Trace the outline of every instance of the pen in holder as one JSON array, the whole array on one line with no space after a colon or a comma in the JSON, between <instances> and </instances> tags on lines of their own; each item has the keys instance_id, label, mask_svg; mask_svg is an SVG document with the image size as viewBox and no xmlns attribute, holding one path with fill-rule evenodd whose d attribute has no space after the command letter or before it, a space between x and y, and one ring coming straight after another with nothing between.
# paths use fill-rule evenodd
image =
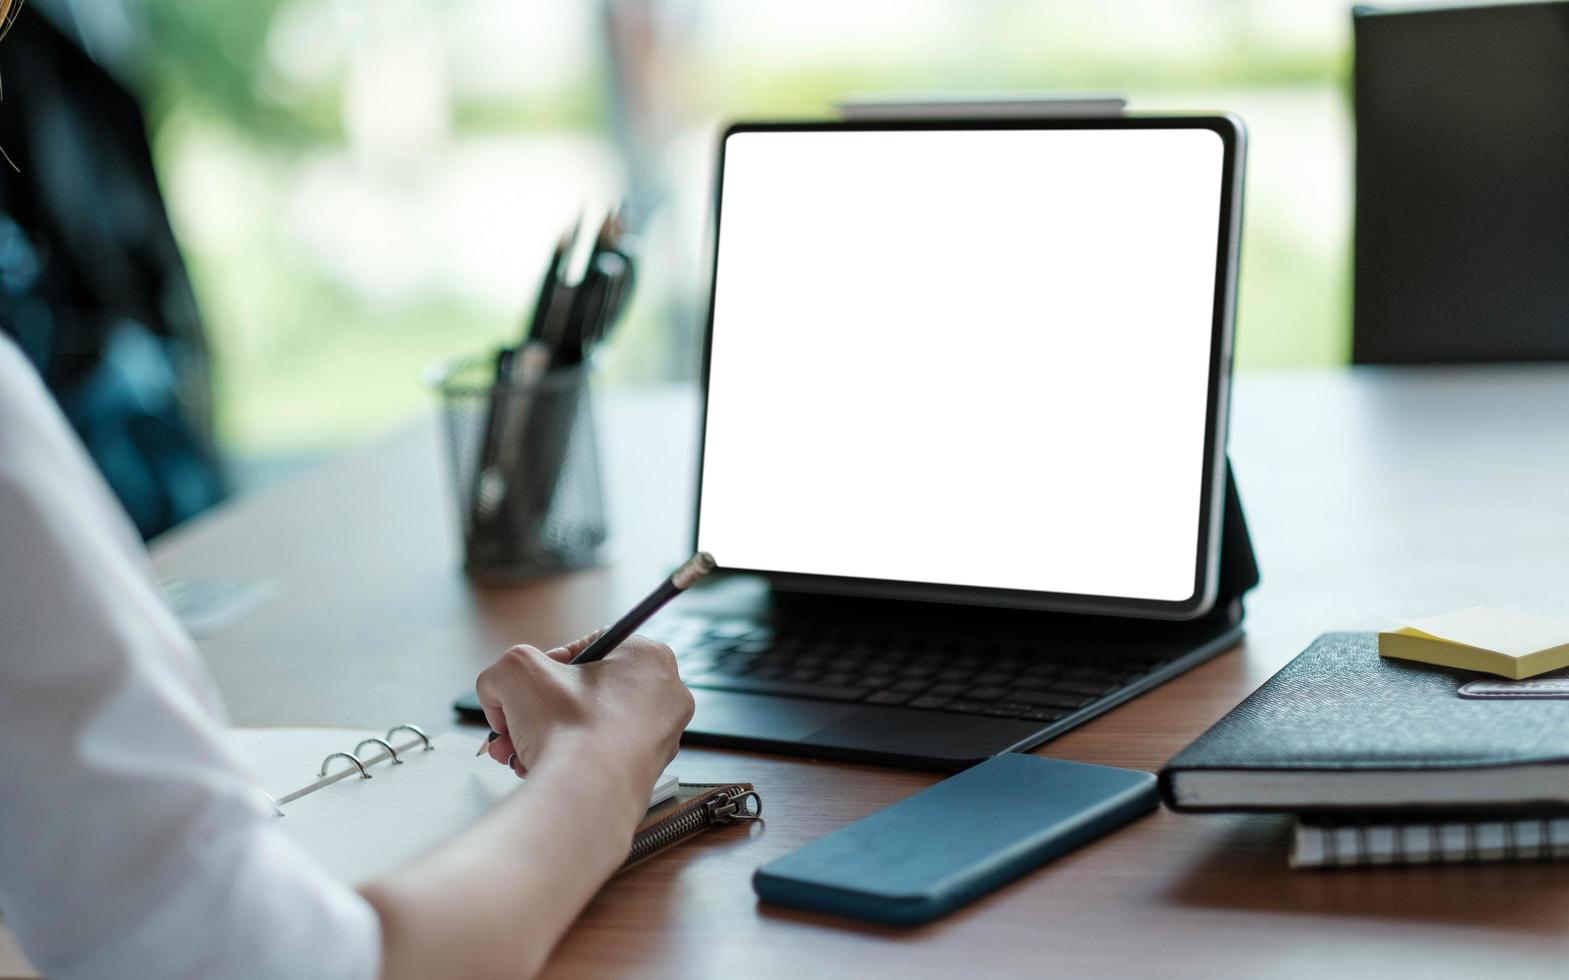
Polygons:
<instances>
[{"instance_id":1,"label":"pen in holder","mask_svg":"<svg viewBox=\"0 0 1569 980\"><path fill-rule=\"evenodd\" d=\"M427 370L426 381L441 397L455 499L459 510L467 573L481 581L507 581L595 565L607 535L596 442L588 388L589 366L586 362L551 370L530 380L518 380L514 372L498 369L497 358L472 358L438 363Z\"/></svg>"}]
</instances>

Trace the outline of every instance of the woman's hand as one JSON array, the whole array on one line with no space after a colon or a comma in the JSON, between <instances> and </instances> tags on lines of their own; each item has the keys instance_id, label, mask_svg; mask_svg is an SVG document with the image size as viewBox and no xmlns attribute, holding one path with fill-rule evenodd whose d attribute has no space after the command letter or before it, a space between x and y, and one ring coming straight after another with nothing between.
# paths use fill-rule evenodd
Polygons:
<instances>
[{"instance_id":1,"label":"woman's hand","mask_svg":"<svg viewBox=\"0 0 1569 980\"><path fill-rule=\"evenodd\" d=\"M632 781L645 800L655 781L677 752L679 736L693 715L694 700L680 680L670 647L635 635L598 662L575 666L566 663L593 640L591 635L568 646L545 652L525 645L512 648L477 678L476 690L489 724L501 736L489 746L490 757L523 773L538 766L544 757L570 752L588 764L608 769Z\"/></svg>"},{"instance_id":2,"label":"woman's hand","mask_svg":"<svg viewBox=\"0 0 1569 980\"><path fill-rule=\"evenodd\" d=\"M489 746L492 757L530 775L522 789L507 795L478 823L406 865L359 887L380 918L385 978L445 976L531 976L595 891L623 862L657 776L674 756L680 734L693 713L693 698L680 681L669 647L635 636L600 661L579 666L566 664L590 639L546 653L527 646L514 647L481 674L475 687L491 726L502 736Z\"/></svg>"}]
</instances>

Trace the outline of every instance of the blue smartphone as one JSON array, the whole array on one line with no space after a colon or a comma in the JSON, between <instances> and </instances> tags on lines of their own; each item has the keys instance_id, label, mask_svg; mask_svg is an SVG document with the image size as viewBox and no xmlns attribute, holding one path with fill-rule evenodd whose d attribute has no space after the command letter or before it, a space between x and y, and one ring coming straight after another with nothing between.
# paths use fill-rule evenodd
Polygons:
<instances>
[{"instance_id":1,"label":"blue smartphone","mask_svg":"<svg viewBox=\"0 0 1569 980\"><path fill-rule=\"evenodd\" d=\"M753 888L762 901L889 924L919 924L936 918L1156 808L1156 779L1149 773L1012 753L992 758L756 870Z\"/></svg>"}]
</instances>

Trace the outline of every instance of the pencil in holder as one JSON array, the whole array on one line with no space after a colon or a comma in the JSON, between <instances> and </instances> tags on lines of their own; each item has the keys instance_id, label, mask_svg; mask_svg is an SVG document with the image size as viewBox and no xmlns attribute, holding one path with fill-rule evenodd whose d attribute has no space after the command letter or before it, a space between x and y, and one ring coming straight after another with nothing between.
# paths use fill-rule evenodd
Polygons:
<instances>
[{"instance_id":1,"label":"pencil in holder","mask_svg":"<svg viewBox=\"0 0 1569 980\"><path fill-rule=\"evenodd\" d=\"M463 537L465 570L476 580L504 582L597 565L607 533L598 455L588 387L589 367L586 363L553 370L531 381L508 381L494 358L472 358L435 364L426 373L427 384L440 395L453 488Z\"/></svg>"}]
</instances>

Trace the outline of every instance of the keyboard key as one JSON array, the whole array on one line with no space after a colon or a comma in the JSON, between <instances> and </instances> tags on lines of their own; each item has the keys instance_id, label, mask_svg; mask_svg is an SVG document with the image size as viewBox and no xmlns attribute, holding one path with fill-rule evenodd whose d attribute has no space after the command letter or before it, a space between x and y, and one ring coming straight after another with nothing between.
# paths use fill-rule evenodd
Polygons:
<instances>
[{"instance_id":1,"label":"keyboard key","mask_svg":"<svg viewBox=\"0 0 1569 980\"><path fill-rule=\"evenodd\" d=\"M638 631L649 638L672 644L676 641L688 643L698 642L705 634L701 628L695 630L683 627L655 626L650 623Z\"/></svg>"},{"instance_id":2,"label":"keyboard key","mask_svg":"<svg viewBox=\"0 0 1569 980\"><path fill-rule=\"evenodd\" d=\"M888 690L908 694L914 694L923 692L930 686L925 680L904 680L893 684Z\"/></svg>"},{"instance_id":3,"label":"keyboard key","mask_svg":"<svg viewBox=\"0 0 1569 980\"><path fill-rule=\"evenodd\" d=\"M965 696L966 700L981 701L997 701L1009 696L1009 688L992 686L987 687L983 686L969 689Z\"/></svg>"},{"instance_id":4,"label":"keyboard key","mask_svg":"<svg viewBox=\"0 0 1569 980\"><path fill-rule=\"evenodd\" d=\"M988 705L982 713L990 716L1005 717L1019 717L1024 711L1030 709L1028 705L1010 702L1001 702Z\"/></svg>"},{"instance_id":5,"label":"keyboard key","mask_svg":"<svg viewBox=\"0 0 1569 980\"><path fill-rule=\"evenodd\" d=\"M928 695L914 698L907 702L906 706L911 708L930 709L942 708L949 703L950 698L939 696Z\"/></svg>"},{"instance_id":6,"label":"keyboard key","mask_svg":"<svg viewBox=\"0 0 1569 980\"><path fill-rule=\"evenodd\" d=\"M991 686L1004 685L1010 682L1014 675L997 671L989 671L973 677L972 683L981 686Z\"/></svg>"},{"instance_id":7,"label":"keyboard key","mask_svg":"<svg viewBox=\"0 0 1569 980\"><path fill-rule=\"evenodd\" d=\"M738 644L735 648L737 652L744 654L762 654L768 652L773 646L772 640L749 639Z\"/></svg>"},{"instance_id":8,"label":"keyboard key","mask_svg":"<svg viewBox=\"0 0 1569 980\"><path fill-rule=\"evenodd\" d=\"M1066 709L1075 709L1090 703L1095 699L1089 697L1048 691L1036 691L1016 690L1009 695L1009 700L1033 706Z\"/></svg>"},{"instance_id":9,"label":"keyboard key","mask_svg":"<svg viewBox=\"0 0 1569 980\"><path fill-rule=\"evenodd\" d=\"M855 682L857 675L849 672L841 671L836 671L825 674L819 682L834 686L850 686Z\"/></svg>"},{"instance_id":10,"label":"keyboard key","mask_svg":"<svg viewBox=\"0 0 1569 980\"><path fill-rule=\"evenodd\" d=\"M1022 719L1046 722L1053 722L1064 716L1066 712L1061 710L1049 708L1031 708L1020 715Z\"/></svg>"},{"instance_id":11,"label":"keyboard key","mask_svg":"<svg viewBox=\"0 0 1569 980\"><path fill-rule=\"evenodd\" d=\"M964 700L955 700L949 702L944 706L943 710L959 713L974 714L982 712L986 706L984 703Z\"/></svg>"},{"instance_id":12,"label":"keyboard key","mask_svg":"<svg viewBox=\"0 0 1569 980\"><path fill-rule=\"evenodd\" d=\"M725 639L738 639L749 636L758 629L758 624L749 621L739 620L729 620L714 624L706 631L709 637Z\"/></svg>"},{"instance_id":13,"label":"keyboard key","mask_svg":"<svg viewBox=\"0 0 1569 980\"><path fill-rule=\"evenodd\" d=\"M911 694L892 691L884 691L873 694L864 700L866 704L887 705L903 705L911 699Z\"/></svg>"},{"instance_id":14,"label":"keyboard key","mask_svg":"<svg viewBox=\"0 0 1569 980\"><path fill-rule=\"evenodd\" d=\"M965 684L949 683L940 683L933 686L928 690L928 694L934 696L949 698L957 696L963 693L967 688Z\"/></svg>"},{"instance_id":15,"label":"keyboard key","mask_svg":"<svg viewBox=\"0 0 1569 980\"><path fill-rule=\"evenodd\" d=\"M817 683L803 683L749 676L738 678L710 674L694 679L689 686L700 688L748 693L767 694L845 702L861 700L867 692L859 688L834 686Z\"/></svg>"}]
</instances>

